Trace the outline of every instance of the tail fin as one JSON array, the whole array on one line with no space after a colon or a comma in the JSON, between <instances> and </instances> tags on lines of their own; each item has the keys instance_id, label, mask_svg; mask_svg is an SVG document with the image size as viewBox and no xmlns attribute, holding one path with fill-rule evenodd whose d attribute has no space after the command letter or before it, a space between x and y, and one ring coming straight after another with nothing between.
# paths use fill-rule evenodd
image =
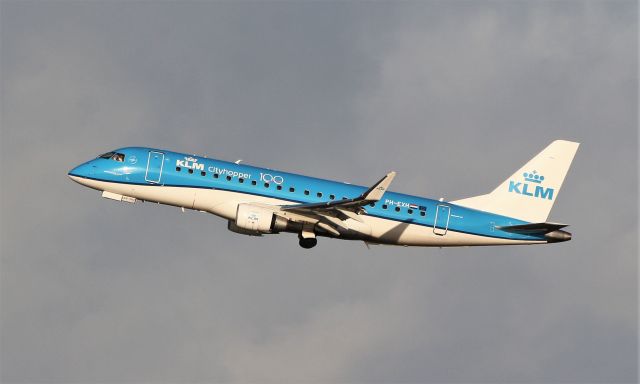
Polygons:
<instances>
[{"instance_id":1,"label":"tail fin","mask_svg":"<svg viewBox=\"0 0 640 384\"><path fill-rule=\"evenodd\" d=\"M562 184L578 148L579 143L562 140L556 140L547 147L489 194L452 201L451 203L466 207L511 217L534 223L545 222L558 195Z\"/></svg>"}]
</instances>

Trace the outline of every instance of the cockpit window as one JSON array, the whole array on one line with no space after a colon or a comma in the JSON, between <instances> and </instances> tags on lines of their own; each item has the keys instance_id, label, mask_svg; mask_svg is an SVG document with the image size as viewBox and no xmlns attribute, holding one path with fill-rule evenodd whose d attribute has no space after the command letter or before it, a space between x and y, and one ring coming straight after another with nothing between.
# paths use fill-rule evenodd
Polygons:
<instances>
[{"instance_id":1,"label":"cockpit window","mask_svg":"<svg viewBox=\"0 0 640 384\"><path fill-rule=\"evenodd\" d=\"M114 160L120 162L124 162L125 158L125 155L121 153L112 152L108 152L99 156L99 158L108 159Z\"/></svg>"}]
</instances>

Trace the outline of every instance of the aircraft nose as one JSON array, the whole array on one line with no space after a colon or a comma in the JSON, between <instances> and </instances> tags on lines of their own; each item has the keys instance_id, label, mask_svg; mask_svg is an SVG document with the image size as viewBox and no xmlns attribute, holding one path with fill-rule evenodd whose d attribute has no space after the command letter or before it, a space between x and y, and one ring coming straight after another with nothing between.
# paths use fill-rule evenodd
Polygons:
<instances>
[{"instance_id":1,"label":"aircraft nose","mask_svg":"<svg viewBox=\"0 0 640 384\"><path fill-rule=\"evenodd\" d=\"M80 165L72 169L68 172L68 176L73 180L75 181L77 178L82 177L87 177L91 176L94 172L94 170L95 166L91 162L87 162Z\"/></svg>"}]
</instances>

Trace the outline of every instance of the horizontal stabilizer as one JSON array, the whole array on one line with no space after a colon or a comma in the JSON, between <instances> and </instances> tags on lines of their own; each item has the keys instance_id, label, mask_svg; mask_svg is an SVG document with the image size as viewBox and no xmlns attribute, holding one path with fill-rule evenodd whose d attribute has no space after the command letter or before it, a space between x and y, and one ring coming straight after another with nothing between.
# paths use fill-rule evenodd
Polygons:
<instances>
[{"instance_id":1,"label":"horizontal stabilizer","mask_svg":"<svg viewBox=\"0 0 640 384\"><path fill-rule=\"evenodd\" d=\"M506 226L496 226L496 230L497 229L508 232L520 234L533 235L541 235L549 233L563 228L569 226L565 224L543 222L545 223L536 223L520 225Z\"/></svg>"}]
</instances>

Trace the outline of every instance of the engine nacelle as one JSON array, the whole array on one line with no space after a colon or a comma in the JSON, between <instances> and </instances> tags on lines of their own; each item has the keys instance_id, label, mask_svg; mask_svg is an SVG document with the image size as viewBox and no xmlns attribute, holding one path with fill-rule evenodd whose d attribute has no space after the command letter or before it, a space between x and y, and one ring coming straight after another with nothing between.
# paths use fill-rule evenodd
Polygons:
<instances>
[{"instance_id":1,"label":"engine nacelle","mask_svg":"<svg viewBox=\"0 0 640 384\"><path fill-rule=\"evenodd\" d=\"M287 220L279 216L275 215L271 209L251 204L239 204L237 209L235 222L229 220L228 229L234 232L247 235L255 236L259 236L263 234L276 233L287 229Z\"/></svg>"},{"instance_id":2,"label":"engine nacelle","mask_svg":"<svg viewBox=\"0 0 640 384\"><path fill-rule=\"evenodd\" d=\"M259 232L245 229L238 227L234 221L230 220L228 222L228 230L239 234L251 236L262 236L263 234Z\"/></svg>"}]
</instances>

